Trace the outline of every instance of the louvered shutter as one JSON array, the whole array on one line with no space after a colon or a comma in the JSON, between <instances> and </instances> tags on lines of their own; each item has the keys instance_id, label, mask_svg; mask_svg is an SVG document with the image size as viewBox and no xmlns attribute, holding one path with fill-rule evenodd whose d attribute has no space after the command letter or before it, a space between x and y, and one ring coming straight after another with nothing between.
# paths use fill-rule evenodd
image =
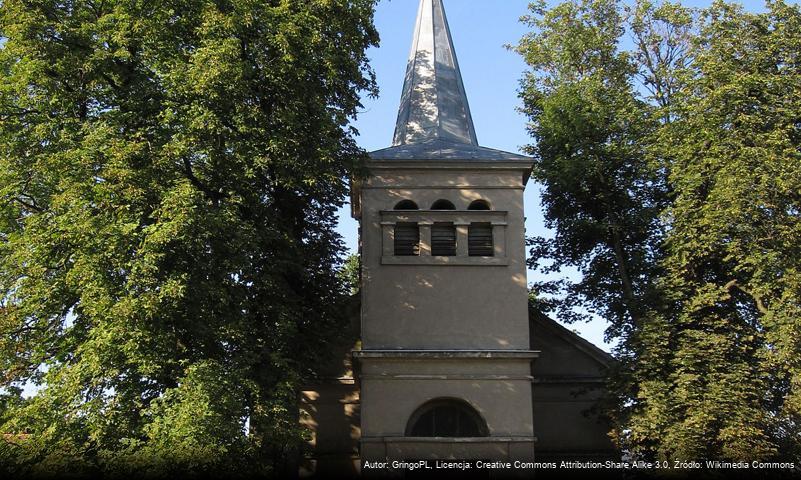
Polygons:
<instances>
[{"instance_id":1,"label":"louvered shutter","mask_svg":"<svg viewBox=\"0 0 801 480\"><path fill-rule=\"evenodd\" d=\"M456 256L456 232L453 223L435 223L431 229L431 238L432 256Z\"/></svg>"},{"instance_id":2,"label":"louvered shutter","mask_svg":"<svg viewBox=\"0 0 801 480\"><path fill-rule=\"evenodd\" d=\"M394 255L399 256L415 256L419 255L419 226L415 223L399 223L395 225L394 236Z\"/></svg>"},{"instance_id":3,"label":"louvered shutter","mask_svg":"<svg viewBox=\"0 0 801 480\"><path fill-rule=\"evenodd\" d=\"M493 256L494 254L493 238L492 233L492 227L490 223L473 223L469 225L468 234L468 248L469 256Z\"/></svg>"}]
</instances>

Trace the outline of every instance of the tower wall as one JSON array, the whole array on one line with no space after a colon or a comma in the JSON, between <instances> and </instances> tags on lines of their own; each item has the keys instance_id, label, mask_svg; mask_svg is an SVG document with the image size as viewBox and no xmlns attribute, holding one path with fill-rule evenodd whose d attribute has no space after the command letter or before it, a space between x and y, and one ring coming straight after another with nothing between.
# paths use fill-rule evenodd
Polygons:
<instances>
[{"instance_id":1,"label":"tower wall","mask_svg":"<svg viewBox=\"0 0 801 480\"><path fill-rule=\"evenodd\" d=\"M523 179L520 170L468 169L460 171L429 169L376 169L362 187L362 265L363 269L362 336L364 349L529 349L523 215ZM496 255L490 259L458 255L459 247L467 238L457 238L457 257L432 257L427 251L425 225L441 221L465 224L485 220L495 224ZM392 252L392 224L398 212L390 212L397 203L406 199L414 201L420 208L420 213L407 212L421 223L421 255L417 257L393 257ZM429 211L430 206L439 199L450 200L457 211ZM478 199L488 201L491 211L467 211L468 205Z\"/></svg>"},{"instance_id":2,"label":"tower wall","mask_svg":"<svg viewBox=\"0 0 801 480\"><path fill-rule=\"evenodd\" d=\"M530 351L524 235L523 192L528 163L428 162L422 165L393 162L370 162L370 175L360 188L362 259L362 351L355 352L360 361L362 458L368 460L432 458L495 459L531 460L534 454L531 364L537 353ZM415 437L409 433L416 411L430 402L444 399L463 402L478 414L486 428L485 436L470 438ZM397 256L394 250L394 230L397 223L417 223L420 229L420 256ZM457 231L456 256L431 256L431 228L437 222L453 223ZM492 256L471 257L465 245L470 223L491 224L494 251ZM437 200L449 200L456 210L430 210ZM403 199L415 202L420 210L394 210ZM490 210L467 210L476 199L488 202Z\"/></svg>"}]
</instances>

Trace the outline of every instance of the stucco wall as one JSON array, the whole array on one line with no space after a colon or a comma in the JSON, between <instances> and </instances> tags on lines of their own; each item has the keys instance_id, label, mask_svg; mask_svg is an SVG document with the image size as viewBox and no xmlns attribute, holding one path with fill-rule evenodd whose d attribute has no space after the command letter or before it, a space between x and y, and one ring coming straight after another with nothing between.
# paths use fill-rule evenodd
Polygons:
<instances>
[{"instance_id":1,"label":"stucco wall","mask_svg":"<svg viewBox=\"0 0 801 480\"><path fill-rule=\"evenodd\" d=\"M398 360L365 362L362 372L362 420L369 428L368 434L372 436L404 436L408 421L416 409L430 400L440 398L456 398L470 404L481 416L488 427L490 436L531 436L532 416L530 398L530 359L473 359L455 358L447 359L418 361L412 360Z\"/></svg>"},{"instance_id":2,"label":"stucco wall","mask_svg":"<svg viewBox=\"0 0 801 480\"><path fill-rule=\"evenodd\" d=\"M607 355L558 324L534 312L532 316L531 339L532 347L540 351L540 357L532 368L532 391L534 418L534 432L537 437L537 458L544 461L551 459L609 458L619 457L608 435L610 426L601 413L601 401L606 394L605 378L607 369L612 361Z\"/></svg>"},{"instance_id":3,"label":"stucco wall","mask_svg":"<svg viewBox=\"0 0 801 480\"><path fill-rule=\"evenodd\" d=\"M402 170L378 170L363 184L361 192L362 217L361 223L363 271L362 336L365 348L400 348L445 349L453 348L528 349L527 299L523 221L523 180L521 171L503 170L457 172L432 169ZM446 199L454 203L457 210L466 210L472 200L483 199L490 203L492 210L506 212L504 248L507 266L464 266L382 265L382 211L392 209L402 199L412 199L422 209L428 209L437 199ZM482 212L467 212L478 216ZM441 220L448 221L449 216L443 216Z\"/></svg>"},{"instance_id":4,"label":"stucco wall","mask_svg":"<svg viewBox=\"0 0 801 480\"><path fill-rule=\"evenodd\" d=\"M322 476L354 474L359 466L356 443L362 433L359 427L364 415L373 416L375 429L382 434L360 445L365 458L438 458L447 453L455 458L525 458L532 450L537 461L590 458L620 458L607 435L609 427L597 413L597 402L605 394L603 379L611 358L549 319L533 311L531 318L531 344L540 354L531 368L525 361L440 360L433 362L382 360L364 363L362 374L367 380L359 396L358 385L350 385L347 380L341 385L321 384L310 386L303 392L304 424L313 432L311 456L305 463L306 472L318 470ZM402 437L408 420L416 408L432 398L452 396L457 391L484 417L492 435L506 431L524 434L516 425L532 425L538 443L527 443L524 437L494 437L485 442L463 442L457 445L430 440L409 442ZM525 408L515 402L525 403L524 389L531 389L534 407ZM358 402L371 396L381 399L371 409L371 402L365 403L366 411L360 411ZM340 358L333 361L334 372L349 364L349 354L344 361ZM509 405L495 400L511 397ZM500 370L505 378L493 378ZM386 404L392 405L394 410L387 410Z\"/></svg>"},{"instance_id":5,"label":"stucco wall","mask_svg":"<svg viewBox=\"0 0 801 480\"><path fill-rule=\"evenodd\" d=\"M343 380L323 382L307 386L300 394L301 425L307 428L310 437L301 460L301 476L309 476L315 474L321 477L336 476L356 476L360 470L359 441L361 435L359 412L359 390L351 378Z\"/></svg>"}]
</instances>

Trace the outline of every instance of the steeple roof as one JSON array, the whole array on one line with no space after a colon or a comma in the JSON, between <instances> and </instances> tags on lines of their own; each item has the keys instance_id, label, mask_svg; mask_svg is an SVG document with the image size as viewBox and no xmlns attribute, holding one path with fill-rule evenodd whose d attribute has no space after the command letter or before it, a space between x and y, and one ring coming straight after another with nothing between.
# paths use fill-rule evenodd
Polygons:
<instances>
[{"instance_id":1,"label":"steeple roof","mask_svg":"<svg viewBox=\"0 0 801 480\"><path fill-rule=\"evenodd\" d=\"M380 160L530 160L524 156L479 146L465 91L442 0L420 0L411 51L408 61L392 147L372 152L371 159Z\"/></svg>"},{"instance_id":2,"label":"steeple roof","mask_svg":"<svg viewBox=\"0 0 801 480\"><path fill-rule=\"evenodd\" d=\"M409 58L393 143L394 146L424 142L428 140L440 139L465 144L478 145L468 102L443 6L441 0L421 0L418 12L412 46Z\"/></svg>"}]
</instances>

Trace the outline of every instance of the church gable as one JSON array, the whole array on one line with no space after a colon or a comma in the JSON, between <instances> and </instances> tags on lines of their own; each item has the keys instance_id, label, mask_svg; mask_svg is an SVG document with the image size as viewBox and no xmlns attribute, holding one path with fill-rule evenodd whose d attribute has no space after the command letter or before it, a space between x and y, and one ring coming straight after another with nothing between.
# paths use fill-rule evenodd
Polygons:
<instances>
[{"instance_id":1,"label":"church gable","mask_svg":"<svg viewBox=\"0 0 801 480\"><path fill-rule=\"evenodd\" d=\"M610 425L602 414L602 403L607 396L606 383L607 372L615 360L611 356L542 313L530 310L530 327L531 349L539 351L539 358L532 364L532 396L535 422L534 431L537 441L537 455L540 460L610 459L616 457L615 449L608 436Z\"/></svg>"},{"instance_id":2,"label":"church gable","mask_svg":"<svg viewBox=\"0 0 801 480\"><path fill-rule=\"evenodd\" d=\"M578 335L542 313L530 310L530 334L531 348L540 352L540 357L533 366L531 374L535 377L578 377L602 379L606 377L606 372L614 361L613 357Z\"/></svg>"}]
</instances>

